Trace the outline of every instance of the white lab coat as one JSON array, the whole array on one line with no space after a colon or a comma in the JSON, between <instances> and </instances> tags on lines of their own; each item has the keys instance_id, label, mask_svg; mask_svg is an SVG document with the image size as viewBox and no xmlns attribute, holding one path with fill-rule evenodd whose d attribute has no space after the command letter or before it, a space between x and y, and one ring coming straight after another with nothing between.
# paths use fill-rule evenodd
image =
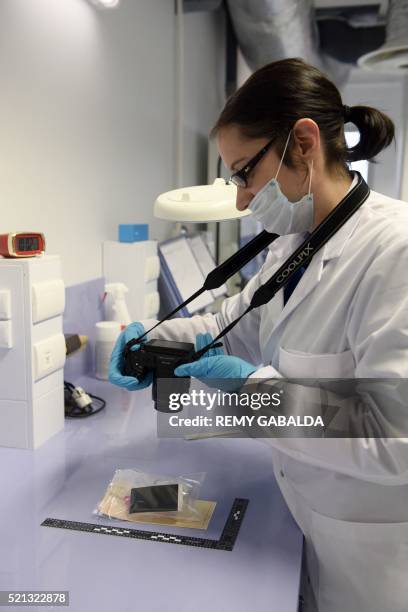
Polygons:
<instances>
[{"instance_id":1,"label":"white lab coat","mask_svg":"<svg viewBox=\"0 0 408 612\"><path fill-rule=\"evenodd\" d=\"M224 342L224 349L254 364L263 364L252 377L273 378L408 378L408 204L371 191L366 202L315 256L285 307L281 292L268 304L249 313L228 335ZM397 438L389 440L356 438L320 439L283 438L267 440L272 448L275 475L291 512L305 535L309 587L306 609L324 612L404 612L408 609L408 439ZM172 320L161 325L150 337L154 337L194 342L197 333L210 332L214 337L246 308L255 289L266 281L302 240L300 235L282 236L269 247L269 254L261 271L253 277L241 293L225 300L219 313ZM152 322L145 321L146 330Z\"/></svg>"}]
</instances>

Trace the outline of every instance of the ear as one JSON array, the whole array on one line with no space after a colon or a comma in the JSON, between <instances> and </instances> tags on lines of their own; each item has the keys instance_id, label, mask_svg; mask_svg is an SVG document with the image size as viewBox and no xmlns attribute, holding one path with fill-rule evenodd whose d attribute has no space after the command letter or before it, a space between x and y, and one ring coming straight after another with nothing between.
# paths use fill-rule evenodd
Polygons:
<instances>
[{"instance_id":1,"label":"ear","mask_svg":"<svg viewBox=\"0 0 408 612\"><path fill-rule=\"evenodd\" d=\"M293 151L299 159L299 161L309 162L316 157L320 149L320 131L316 122L308 118L302 118L296 122L293 128L294 147Z\"/></svg>"}]
</instances>

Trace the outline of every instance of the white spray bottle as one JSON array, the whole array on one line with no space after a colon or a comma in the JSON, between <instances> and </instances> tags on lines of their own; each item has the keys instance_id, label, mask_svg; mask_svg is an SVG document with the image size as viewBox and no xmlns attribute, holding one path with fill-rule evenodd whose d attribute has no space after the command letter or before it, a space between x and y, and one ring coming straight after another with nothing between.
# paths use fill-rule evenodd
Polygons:
<instances>
[{"instance_id":1,"label":"white spray bottle","mask_svg":"<svg viewBox=\"0 0 408 612\"><path fill-rule=\"evenodd\" d=\"M107 321L118 321L121 325L126 326L131 323L131 319L126 302L125 297L126 293L129 291L127 286L122 283L118 282L116 283L109 283L105 285L105 291L106 295L105 304L105 316Z\"/></svg>"}]
</instances>

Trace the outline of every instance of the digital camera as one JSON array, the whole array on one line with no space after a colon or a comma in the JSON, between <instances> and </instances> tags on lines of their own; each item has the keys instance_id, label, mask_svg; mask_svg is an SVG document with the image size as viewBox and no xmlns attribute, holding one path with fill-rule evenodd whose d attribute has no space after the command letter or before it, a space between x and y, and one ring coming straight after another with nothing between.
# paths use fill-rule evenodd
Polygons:
<instances>
[{"instance_id":1,"label":"digital camera","mask_svg":"<svg viewBox=\"0 0 408 612\"><path fill-rule=\"evenodd\" d=\"M123 374L127 376L133 376L142 381L150 370L153 374L152 397L157 411L164 412L178 412L173 410L169 410L167 397L165 392L160 392L160 398L157 392L157 378L164 379L176 378L180 382L177 386L177 393L183 393L188 392L190 385L190 378L176 377L174 373L175 368L184 363L188 363L195 360L194 351L194 344L182 342L161 340L154 339L141 344L139 349L133 350L129 347L124 353L124 363Z\"/></svg>"}]
</instances>

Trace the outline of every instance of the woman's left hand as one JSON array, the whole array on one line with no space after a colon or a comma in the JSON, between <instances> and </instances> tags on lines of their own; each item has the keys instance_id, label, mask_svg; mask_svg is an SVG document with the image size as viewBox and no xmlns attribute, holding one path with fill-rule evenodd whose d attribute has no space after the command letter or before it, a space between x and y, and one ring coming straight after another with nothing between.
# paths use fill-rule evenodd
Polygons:
<instances>
[{"instance_id":1,"label":"woman's left hand","mask_svg":"<svg viewBox=\"0 0 408 612\"><path fill-rule=\"evenodd\" d=\"M246 379L256 370L255 366L245 361L238 357L229 355L204 356L197 361L178 366L175 370L176 376L193 376L200 379L207 378L233 378Z\"/></svg>"},{"instance_id":2,"label":"woman's left hand","mask_svg":"<svg viewBox=\"0 0 408 612\"><path fill-rule=\"evenodd\" d=\"M231 381L227 384L228 390L241 387L243 383L252 373L256 371L257 367L245 361L238 357L229 355L225 355L221 349L211 349L208 353L203 356L197 361L180 365L175 370L175 375L180 377L185 376L195 377L205 383L207 379L228 379ZM197 338L196 344L198 350L213 340L210 334L200 335Z\"/></svg>"}]
</instances>

